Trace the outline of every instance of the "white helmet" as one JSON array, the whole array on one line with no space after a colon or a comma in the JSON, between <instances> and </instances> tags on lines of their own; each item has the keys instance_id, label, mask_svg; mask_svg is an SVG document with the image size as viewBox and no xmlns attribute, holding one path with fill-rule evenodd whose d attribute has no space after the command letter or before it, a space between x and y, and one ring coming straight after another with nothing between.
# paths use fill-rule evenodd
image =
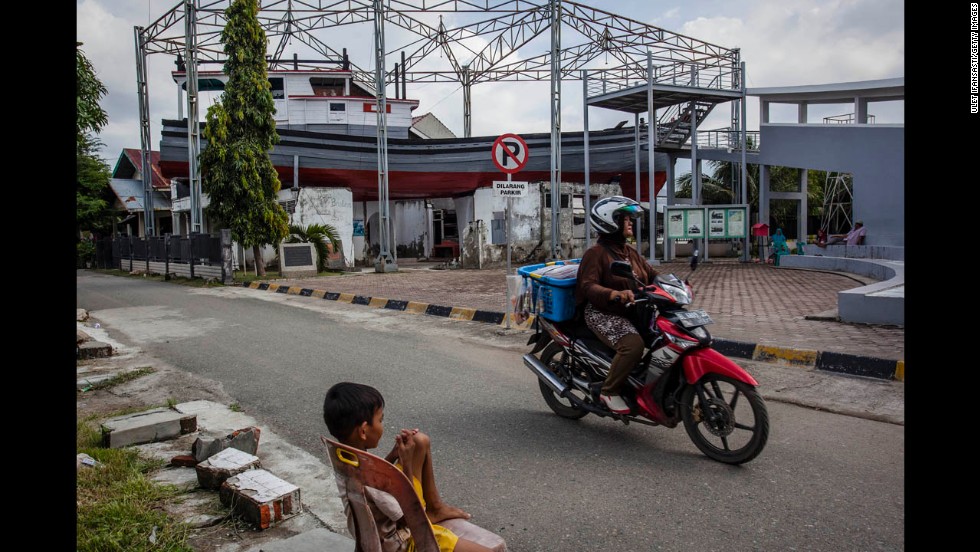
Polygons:
<instances>
[{"instance_id":1,"label":"white helmet","mask_svg":"<svg viewBox=\"0 0 980 552\"><path fill-rule=\"evenodd\" d=\"M634 200L621 196L614 196L601 199L594 204L591 210L590 217L591 227L601 234L613 234L620 230L620 222L623 216L628 216L632 218L639 216L643 213L643 208Z\"/></svg>"}]
</instances>

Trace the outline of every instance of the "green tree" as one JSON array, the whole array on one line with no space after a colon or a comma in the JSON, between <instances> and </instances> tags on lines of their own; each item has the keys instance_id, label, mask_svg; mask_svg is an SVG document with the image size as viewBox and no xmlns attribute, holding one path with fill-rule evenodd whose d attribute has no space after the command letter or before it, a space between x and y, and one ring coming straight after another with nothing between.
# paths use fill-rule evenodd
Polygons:
<instances>
[{"instance_id":1,"label":"green tree","mask_svg":"<svg viewBox=\"0 0 980 552\"><path fill-rule=\"evenodd\" d=\"M207 143L200 156L202 189L210 198L208 216L228 227L244 246L252 246L259 277L265 275L265 264L262 258L262 245L268 244L278 245L288 234L288 214L277 201L281 184L268 152L280 140L275 130L274 107L267 70L266 53L266 36L258 21L258 4L256 0L234 0L225 12L227 20L221 36L226 57L224 71L229 77L220 101L209 107L202 135Z\"/></svg>"},{"instance_id":2,"label":"green tree","mask_svg":"<svg viewBox=\"0 0 980 552\"><path fill-rule=\"evenodd\" d=\"M107 163L96 155L102 144L96 136L108 122L108 116L99 103L108 91L96 75L95 68L81 49L82 43L76 41L76 242L80 242L83 232L103 233L111 229L112 214L109 209L111 197L109 186L111 171Z\"/></svg>"},{"instance_id":3,"label":"green tree","mask_svg":"<svg viewBox=\"0 0 980 552\"><path fill-rule=\"evenodd\" d=\"M740 197L735 197L732 184L741 178L739 165L725 161L706 161L707 170L702 175L702 204L715 204L740 203ZM808 215L819 216L822 212L826 171L807 170L807 207ZM788 167L770 167L770 191L795 191L799 189L799 169ZM797 218L795 207L791 201L773 203L770 208L770 216L772 224L777 227L786 227ZM747 168L748 196L749 205L757 208L759 200L759 164L749 164ZM691 198L691 184L692 176L689 171L678 178L676 186L676 196Z\"/></svg>"}]
</instances>

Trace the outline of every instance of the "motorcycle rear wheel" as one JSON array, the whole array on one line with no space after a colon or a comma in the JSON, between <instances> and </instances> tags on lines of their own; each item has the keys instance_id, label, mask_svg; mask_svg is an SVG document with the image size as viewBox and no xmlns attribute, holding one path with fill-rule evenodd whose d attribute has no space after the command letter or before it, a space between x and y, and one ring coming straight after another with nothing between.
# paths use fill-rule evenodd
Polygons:
<instances>
[{"instance_id":1,"label":"motorcycle rear wheel","mask_svg":"<svg viewBox=\"0 0 980 552\"><path fill-rule=\"evenodd\" d=\"M760 454L767 442L769 431L769 419L764 401L754 387L743 382L716 374L707 374L694 384L687 387L681 397L683 423L688 435L701 452L719 462L736 465L750 461Z\"/></svg>"},{"instance_id":2,"label":"motorcycle rear wheel","mask_svg":"<svg viewBox=\"0 0 980 552\"><path fill-rule=\"evenodd\" d=\"M543 381L539 379L539 388L546 403L552 411L563 418L572 419L579 419L590 413L577 407L568 399L560 397ZM560 379L564 381L563 371L556 368L571 361L568 355L557 343L550 343L541 354L541 361ZM570 391L576 393L578 391Z\"/></svg>"}]
</instances>

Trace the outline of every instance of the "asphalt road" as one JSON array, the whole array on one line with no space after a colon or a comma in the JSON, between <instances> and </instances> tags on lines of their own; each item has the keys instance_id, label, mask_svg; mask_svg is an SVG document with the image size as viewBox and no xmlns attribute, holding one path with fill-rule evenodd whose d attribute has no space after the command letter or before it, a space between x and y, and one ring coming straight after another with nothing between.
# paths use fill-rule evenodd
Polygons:
<instances>
[{"instance_id":1,"label":"asphalt road","mask_svg":"<svg viewBox=\"0 0 980 552\"><path fill-rule=\"evenodd\" d=\"M77 281L77 307L86 309L129 342L189 372L215 380L250 414L293 444L319 456L318 436L327 432L321 417L323 392L336 381L349 380L375 385L386 397L385 435L378 450L383 453L392 447L394 430L415 426L432 435L437 479L444 499L473 513L475 522L504 536L512 551L598 550L904 550L904 426L808 408L781 401L768 401L772 429L766 450L754 461L734 468L703 457L682 430L624 424L590 416L574 422L553 415L540 397L535 377L520 360L526 335L497 335L491 326L239 288L203 289L81 272ZM764 387L777 378L751 370ZM801 371L798 388L814 387ZM794 387L780 375L780 387Z\"/></svg>"}]
</instances>

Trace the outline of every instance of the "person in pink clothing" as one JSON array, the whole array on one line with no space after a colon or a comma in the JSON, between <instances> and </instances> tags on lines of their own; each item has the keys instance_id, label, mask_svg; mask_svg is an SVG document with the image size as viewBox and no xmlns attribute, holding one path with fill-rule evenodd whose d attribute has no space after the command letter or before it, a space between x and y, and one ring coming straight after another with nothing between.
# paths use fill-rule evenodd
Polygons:
<instances>
[{"instance_id":1,"label":"person in pink clothing","mask_svg":"<svg viewBox=\"0 0 980 552\"><path fill-rule=\"evenodd\" d=\"M827 241L827 245L830 245L844 243L847 245L863 245L866 234L866 228L861 220L855 222L854 226L850 232L846 234L839 234L831 235L829 240Z\"/></svg>"}]
</instances>

